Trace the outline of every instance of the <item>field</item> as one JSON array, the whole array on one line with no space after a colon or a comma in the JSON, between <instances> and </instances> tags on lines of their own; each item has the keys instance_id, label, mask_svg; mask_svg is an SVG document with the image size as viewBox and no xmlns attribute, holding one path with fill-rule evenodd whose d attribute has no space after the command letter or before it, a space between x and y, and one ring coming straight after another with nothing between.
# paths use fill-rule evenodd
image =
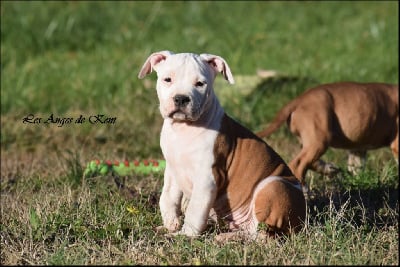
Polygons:
<instances>
[{"instance_id":1,"label":"field","mask_svg":"<svg viewBox=\"0 0 400 267\"><path fill-rule=\"evenodd\" d=\"M162 123L155 88L155 74L140 81L137 76L142 64L152 52L163 50L216 54L226 59L237 82L233 87L220 77L216 79L216 92L227 113L252 130L257 131L267 124L282 105L308 88L318 84L344 80L398 83L399 7L397 1L323 1L319 2L265 1L112 1L89 2L69 1L1 1L1 196L0 265L73 264L208 265L399 265L398 219L399 215L398 166L389 149L384 148L369 152L365 169L355 176L346 172L346 151L330 149L322 158L336 163L343 171L343 177L332 179L308 171L307 180L313 196L308 202L305 228L298 235L263 241L234 241L219 245L213 240L219 230L212 226L200 238L170 237L156 233L154 228L161 224L158 202L162 186L162 174L134 175L116 178L110 175L83 178L83 172L87 163L92 159L129 160L156 159L163 158L159 146L159 135ZM266 141L288 162L300 148L299 142L283 127ZM257 77L257 70L272 70L280 75L269 78Z\"/></svg>"}]
</instances>

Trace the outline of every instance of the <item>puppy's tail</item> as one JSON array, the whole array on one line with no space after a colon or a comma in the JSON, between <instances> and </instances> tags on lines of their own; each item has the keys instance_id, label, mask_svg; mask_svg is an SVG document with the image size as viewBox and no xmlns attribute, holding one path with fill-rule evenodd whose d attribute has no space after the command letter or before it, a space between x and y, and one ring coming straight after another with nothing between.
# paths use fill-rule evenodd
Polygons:
<instances>
[{"instance_id":1,"label":"puppy's tail","mask_svg":"<svg viewBox=\"0 0 400 267\"><path fill-rule=\"evenodd\" d=\"M256 133L257 136L261 138L266 137L267 137L278 129L285 121L289 122L290 118L290 117L296 106L297 101L293 100L284 106L277 114L271 123L263 130Z\"/></svg>"}]
</instances>

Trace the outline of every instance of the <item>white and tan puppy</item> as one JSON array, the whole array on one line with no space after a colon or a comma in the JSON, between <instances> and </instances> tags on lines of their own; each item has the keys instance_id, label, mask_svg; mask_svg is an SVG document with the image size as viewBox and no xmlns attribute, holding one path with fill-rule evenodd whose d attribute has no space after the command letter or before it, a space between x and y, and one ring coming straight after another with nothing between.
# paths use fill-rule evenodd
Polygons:
<instances>
[{"instance_id":1,"label":"white and tan puppy","mask_svg":"<svg viewBox=\"0 0 400 267\"><path fill-rule=\"evenodd\" d=\"M349 150L348 169L354 173L362 166L365 159L367 150L390 146L396 159L398 158L399 116L398 98L399 94L398 85L381 83L369 83L342 82L321 85L306 91L283 107L269 126L264 130L256 134L260 137L266 137L278 129L284 122L288 124L290 131L300 139L303 148L289 163L290 168L303 184L307 169L330 175L336 174L339 169L332 164L326 163L319 159L329 147Z\"/></svg>"},{"instance_id":2,"label":"white and tan puppy","mask_svg":"<svg viewBox=\"0 0 400 267\"><path fill-rule=\"evenodd\" d=\"M298 181L278 154L256 135L225 114L214 92L213 83L217 74L221 73L227 81L233 85L234 81L230 68L223 58L215 55L205 54L200 55L189 53L174 54L168 51L152 53L145 62L139 74L139 79L154 71L158 72L157 91L161 111L164 121L161 133L160 145L166 161L163 190L160 199L160 207L164 227L173 232L190 236L199 235L205 230L208 218L211 214L225 221L230 230L226 236L234 230L251 235L256 234L257 226L260 222L265 223L273 233L291 233L300 229L305 217L305 201ZM185 214L183 226L180 228L181 202L183 196L189 200Z\"/></svg>"}]
</instances>

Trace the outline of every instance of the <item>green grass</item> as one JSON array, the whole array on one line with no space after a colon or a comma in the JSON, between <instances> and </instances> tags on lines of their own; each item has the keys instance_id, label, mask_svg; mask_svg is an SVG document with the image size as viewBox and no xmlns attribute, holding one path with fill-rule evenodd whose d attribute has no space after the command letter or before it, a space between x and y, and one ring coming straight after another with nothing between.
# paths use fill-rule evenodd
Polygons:
<instances>
[{"instance_id":1,"label":"green grass","mask_svg":"<svg viewBox=\"0 0 400 267\"><path fill-rule=\"evenodd\" d=\"M162 184L162 175L123 177L125 188L119 189L111 176L82 179L83 166L91 159L129 159L160 158L159 135L162 123L155 92L155 75L139 81L137 75L144 61L152 52L166 49L177 52L213 53L224 57L230 66L237 83L231 87L219 76L216 81L216 92L227 112L251 129L258 130L270 120L282 105L308 88L320 83L344 80L398 82L398 3L393 1L310 2L214 1L157 2L153 1L27 2L1 1L1 193L0 264L139 264L176 265L181 264L326 265L398 265L398 164L394 161L388 147L370 152L365 170L354 176L344 172L342 179L329 179L311 172L306 176L314 196L308 203L308 216L304 230L296 236L266 242L235 241L220 246L213 241L218 230L212 227L201 237L193 240L182 237L171 238L155 233L154 228L161 224L158 202ZM117 118L116 124L68 124L60 127L56 124L23 124L22 119L30 114L47 120L50 115L64 118L102 114ZM300 148L297 140L283 127L267 141L288 162ZM325 160L332 161L345 171L346 153L340 150L329 150L324 156ZM264 80L255 76L258 69L276 70L282 76ZM127 208L136 208L139 213L130 213Z\"/></svg>"}]
</instances>

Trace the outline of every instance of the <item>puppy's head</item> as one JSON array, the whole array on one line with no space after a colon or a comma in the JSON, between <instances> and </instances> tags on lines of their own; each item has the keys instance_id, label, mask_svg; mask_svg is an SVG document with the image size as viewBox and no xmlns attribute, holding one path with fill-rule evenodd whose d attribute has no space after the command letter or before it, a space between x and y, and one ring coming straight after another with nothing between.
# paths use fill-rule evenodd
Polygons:
<instances>
[{"instance_id":1,"label":"puppy's head","mask_svg":"<svg viewBox=\"0 0 400 267\"><path fill-rule=\"evenodd\" d=\"M217 73L222 73L226 80L232 84L235 82L229 67L223 58L215 55L205 54L198 55L190 53L186 53L174 54L169 51L160 51L152 54L148 57L139 73L138 77L141 78L155 70L158 76L157 83L157 94L159 99L161 115L165 118L170 118L176 121L195 121L199 119L202 113L209 102L210 97L214 97L213 88L213 83Z\"/></svg>"}]
</instances>

